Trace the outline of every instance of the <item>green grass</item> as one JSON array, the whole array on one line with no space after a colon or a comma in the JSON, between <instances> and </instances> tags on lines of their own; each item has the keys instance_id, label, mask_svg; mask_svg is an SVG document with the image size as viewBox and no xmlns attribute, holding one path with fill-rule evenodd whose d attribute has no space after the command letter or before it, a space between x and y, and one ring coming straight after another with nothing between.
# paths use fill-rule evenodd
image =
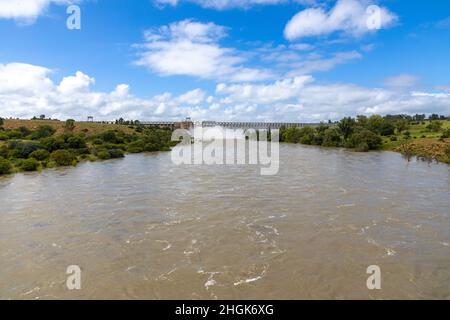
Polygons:
<instances>
[{"instance_id":1,"label":"green grass","mask_svg":"<svg viewBox=\"0 0 450 320\"><path fill-rule=\"evenodd\" d=\"M430 132L425 128L431 123L428 120L423 123L412 125L410 127L407 131L410 131L410 140L427 139L434 139L439 140L442 135L442 131L438 132ZM397 141L391 141L391 137L383 137L383 145L382 150L393 150L399 147L404 137L403 133L401 134L396 133ZM439 120L442 124L442 130L450 129L450 120Z\"/></svg>"}]
</instances>

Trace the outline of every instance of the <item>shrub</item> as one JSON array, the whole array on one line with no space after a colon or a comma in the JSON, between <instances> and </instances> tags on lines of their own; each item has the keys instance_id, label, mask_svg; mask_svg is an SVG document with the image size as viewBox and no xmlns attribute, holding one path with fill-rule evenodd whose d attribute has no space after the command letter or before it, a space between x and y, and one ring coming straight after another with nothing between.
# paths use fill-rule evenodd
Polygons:
<instances>
[{"instance_id":1,"label":"shrub","mask_svg":"<svg viewBox=\"0 0 450 320\"><path fill-rule=\"evenodd\" d=\"M154 143L149 143L145 145L144 150L144 151L149 152L155 152L160 150L160 149L159 145L158 145Z\"/></svg>"},{"instance_id":2,"label":"shrub","mask_svg":"<svg viewBox=\"0 0 450 320\"><path fill-rule=\"evenodd\" d=\"M363 130L358 131L351 136L350 139L350 145L348 146L352 146L355 148L362 148L364 142L367 145L370 151L371 150L379 148L382 144L382 138L378 135L366 129L361 129Z\"/></svg>"},{"instance_id":3,"label":"shrub","mask_svg":"<svg viewBox=\"0 0 450 320\"><path fill-rule=\"evenodd\" d=\"M345 118L341 120L338 125L339 129L343 135L345 140L349 138L353 133L355 129L356 125L356 120L352 118Z\"/></svg>"},{"instance_id":4,"label":"shrub","mask_svg":"<svg viewBox=\"0 0 450 320\"><path fill-rule=\"evenodd\" d=\"M140 153L144 151L142 147L136 146L128 146L127 151L127 152L132 153Z\"/></svg>"},{"instance_id":5,"label":"shrub","mask_svg":"<svg viewBox=\"0 0 450 320\"><path fill-rule=\"evenodd\" d=\"M6 133L6 134L9 140L10 139L19 139L23 138L23 136L21 132L17 130L8 130Z\"/></svg>"},{"instance_id":6,"label":"shrub","mask_svg":"<svg viewBox=\"0 0 450 320\"><path fill-rule=\"evenodd\" d=\"M56 150L58 151L54 151L51 155L51 159L59 166L68 166L73 165L76 160L76 159L75 155L71 152L67 150Z\"/></svg>"},{"instance_id":7,"label":"shrub","mask_svg":"<svg viewBox=\"0 0 450 320\"><path fill-rule=\"evenodd\" d=\"M385 121L381 126L379 129L379 133L383 136L389 136L394 134L395 132L395 127L392 123L388 122Z\"/></svg>"},{"instance_id":8,"label":"shrub","mask_svg":"<svg viewBox=\"0 0 450 320\"><path fill-rule=\"evenodd\" d=\"M21 164L21 169L28 172L37 171L39 167L40 163L35 159L32 158L24 160Z\"/></svg>"},{"instance_id":9,"label":"shrub","mask_svg":"<svg viewBox=\"0 0 450 320\"><path fill-rule=\"evenodd\" d=\"M100 150L102 151L98 151L97 154L96 154L98 158L102 160L106 160L111 159L111 157L110 153L106 150Z\"/></svg>"},{"instance_id":10,"label":"shrub","mask_svg":"<svg viewBox=\"0 0 450 320\"><path fill-rule=\"evenodd\" d=\"M0 141L5 141L9 139L8 135L6 133L0 132Z\"/></svg>"},{"instance_id":11,"label":"shrub","mask_svg":"<svg viewBox=\"0 0 450 320\"><path fill-rule=\"evenodd\" d=\"M395 136L391 136L390 139L392 142L398 141L398 138Z\"/></svg>"},{"instance_id":12,"label":"shrub","mask_svg":"<svg viewBox=\"0 0 450 320\"><path fill-rule=\"evenodd\" d=\"M61 137L49 137L41 140L40 139L41 143L47 151L52 152L56 151L57 150L64 149L66 148L66 144L64 139Z\"/></svg>"},{"instance_id":13,"label":"shrub","mask_svg":"<svg viewBox=\"0 0 450 320\"><path fill-rule=\"evenodd\" d=\"M115 132L113 131L107 131L99 135L99 138L105 142L114 143L118 143L118 139Z\"/></svg>"},{"instance_id":14,"label":"shrub","mask_svg":"<svg viewBox=\"0 0 450 320\"><path fill-rule=\"evenodd\" d=\"M12 141L9 143L9 147L12 151L12 155L18 158L22 158L25 159L29 157L31 153L32 153L37 150L45 148L40 143L31 141L25 142L19 141L15 140L17 141Z\"/></svg>"},{"instance_id":15,"label":"shrub","mask_svg":"<svg viewBox=\"0 0 450 320\"><path fill-rule=\"evenodd\" d=\"M31 134L33 132L30 129L24 126L20 126L22 127L19 127L18 131L21 132L22 136L25 137Z\"/></svg>"},{"instance_id":16,"label":"shrub","mask_svg":"<svg viewBox=\"0 0 450 320\"><path fill-rule=\"evenodd\" d=\"M103 144L103 140L99 138L96 138L91 142L95 145L99 145Z\"/></svg>"},{"instance_id":17,"label":"shrub","mask_svg":"<svg viewBox=\"0 0 450 320\"><path fill-rule=\"evenodd\" d=\"M74 152L78 155L88 155L90 154L90 150L86 147L87 148L75 149Z\"/></svg>"},{"instance_id":18,"label":"shrub","mask_svg":"<svg viewBox=\"0 0 450 320\"><path fill-rule=\"evenodd\" d=\"M85 139L79 136L74 136L69 138L68 137L67 143L70 148L77 149L81 149L86 148L86 144Z\"/></svg>"},{"instance_id":19,"label":"shrub","mask_svg":"<svg viewBox=\"0 0 450 320\"><path fill-rule=\"evenodd\" d=\"M301 137L299 142L302 144L310 145L314 143L315 137L315 132L314 128L310 127L303 127L305 128L301 128L299 131Z\"/></svg>"},{"instance_id":20,"label":"shrub","mask_svg":"<svg viewBox=\"0 0 450 320\"><path fill-rule=\"evenodd\" d=\"M9 150L7 146L6 145L2 145L0 148L0 157L3 158L7 159L9 156Z\"/></svg>"},{"instance_id":21,"label":"shrub","mask_svg":"<svg viewBox=\"0 0 450 320\"><path fill-rule=\"evenodd\" d=\"M446 147L445 151L445 155L450 159L450 146Z\"/></svg>"},{"instance_id":22,"label":"shrub","mask_svg":"<svg viewBox=\"0 0 450 320\"><path fill-rule=\"evenodd\" d=\"M442 122L438 121L433 121L425 128L429 131L432 132L437 132L441 131L442 126Z\"/></svg>"},{"instance_id":23,"label":"shrub","mask_svg":"<svg viewBox=\"0 0 450 320\"><path fill-rule=\"evenodd\" d=\"M300 138L300 136L298 132L300 130L297 128L288 128L290 129L283 130L281 133L282 140L283 142L292 143L298 143Z\"/></svg>"},{"instance_id":24,"label":"shrub","mask_svg":"<svg viewBox=\"0 0 450 320\"><path fill-rule=\"evenodd\" d=\"M43 149L39 149L31 153L29 157L41 161L45 160L49 158L50 154L47 150Z\"/></svg>"},{"instance_id":25,"label":"shrub","mask_svg":"<svg viewBox=\"0 0 450 320\"><path fill-rule=\"evenodd\" d=\"M369 146L366 142L362 142L360 143L355 147L355 151L360 152L368 152L370 150Z\"/></svg>"},{"instance_id":26,"label":"shrub","mask_svg":"<svg viewBox=\"0 0 450 320\"><path fill-rule=\"evenodd\" d=\"M8 160L1 158L0 159L0 175L7 174L9 174L10 173L12 169L12 165L11 164Z\"/></svg>"},{"instance_id":27,"label":"shrub","mask_svg":"<svg viewBox=\"0 0 450 320\"><path fill-rule=\"evenodd\" d=\"M75 128L75 120L72 119L68 119L68 121L67 119L64 127L66 131L73 131Z\"/></svg>"},{"instance_id":28,"label":"shrub","mask_svg":"<svg viewBox=\"0 0 450 320\"><path fill-rule=\"evenodd\" d=\"M322 145L326 147L336 147L340 146L341 142L341 137L337 129L331 128L326 130L325 130L323 134L323 140Z\"/></svg>"},{"instance_id":29,"label":"shrub","mask_svg":"<svg viewBox=\"0 0 450 320\"><path fill-rule=\"evenodd\" d=\"M123 158L124 156L124 152L122 150L118 149L110 149L112 150L108 150L108 152L110 156L112 159Z\"/></svg>"},{"instance_id":30,"label":"shrub","mask_svg":"<svg viewBox=\"0 0 450 320\"><path fill-rule=\"evenodd\" d=\"M40 125L35 132L32 133L32 139L40 139L52 136L56 131L52 126L48 125Z\"/></svg>"},{"instance_id":31,"label":"shrub","mask_svg":"<svg viewBox=\"0 0 450 320\"><path fill-rule=\"evenodd\" d=\"M450 138L450 129L446 129L443 133L441 137L443 139L445 139Z\"/></svg>"}]
</instances>

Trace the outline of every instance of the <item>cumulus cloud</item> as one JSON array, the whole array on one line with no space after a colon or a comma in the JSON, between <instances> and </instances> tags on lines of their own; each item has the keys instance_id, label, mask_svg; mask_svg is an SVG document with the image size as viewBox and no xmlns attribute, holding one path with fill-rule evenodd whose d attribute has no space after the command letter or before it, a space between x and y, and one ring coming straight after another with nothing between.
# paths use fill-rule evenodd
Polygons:
<instances>
[{"instance_id":1,"label":"cumulus cloud","mask_svg":"<svg viewBox=\"0 0 450 320\"><path fill-rule=\"evenodd\" d=\"M193 3L199 5L204 8L208 8L220 10L228 9L233 8L249 8L253 6L260 5L270 5L288 2L290 0L155 0L155 3L159 5L170 5L175 6L180 3L184 2Z\"/></svg>"},{"instance_id":2,"label":"cumulus cloud","mask_svg":"<svg viewBox=\"0 0 450 320\"><path fill-rule=\"evenodd\" d=\"M47 8L52 4L67 5L73 3L77 3L81 0L0 0L0 18L9 19L13 19L22 22L26 23L30 23L34 22L37 17L44 13Z\"/></svg>"},{"instance_id":3,"label":"cumulus cloud","mask_svg":"<svg viewBox=\"0 0 450 320\"><path fill-rule=\"evenodd\" d=\"M97 92L91 89L96 80L80 71L72 76L65 77L56 85L50 78L52 71L48 68L21 63L4 64L0 64L0 113L2 117L12 117L29 118L40 114L63 119L68 118L85 119L89 115L94 115L97 119L110 120L122 117L130 119L179 119L190 114L190 112L196 110L196 105L203 102L205 93L199 89L191 91L178 97L168 93L161 94L149 99L142 99L129 94L129 86L125 84L119 84L112 92ZM185 105L190 107L185 109Z\"/></svg>"},{"instance_id":4,"label":"cumulus cloud","mask_svg":"<svg viewBox=\"0 0 450 320\"><path fill-rule=\"evenodd\" d=\"M363 0L338 0L333 8L327 11L322 7L314 7L303 10L298 13L287 23L284 33L286 39L290 40L294 40L306 37L327 35L338 32L357 37L369 33L374 32L378 29L367 23L371 21L373 14L369 9L370 2ZM385 7L379 7L380 28L385 28L391 26L399 18Z\"/></svg>"},{"instance_id":5,"label":"cumulus cloud","mask_svg":"<svg viewBox=\"0 0 450 320\"><path fill-rule=\"evenodd\" d=\"M320 55L314 54L301 61L296 62L291 65L291 70L288 74L288 76L293 76L301 74L308 74L321 71L328 71L332 69L338 65L348 62L352 60L361 59L362 55L356 51L351 51L347 52L337 52L328 57L324 57Z\"/></svg>"},{"instance_id":6,"label":"cumulus cloud","mask_svg":"<svg viewBox=\"0 0 450 320\"><path fill-rule=\"evenodd\" d=\"M198 88L179 95L174 95L168 92L162 93L147 99L140 98L130 93L130 87L126 84L119 84L110 92L100 92L93 89L96 79L80 71L64 77L56 84L50 77L53 71L44 67L21 63L0 64L0 116L27 118L42 114L60 119L74 118L81 121L91 114L98 120L113 120L121 117L129 119L150 120L179 120L189 116L195 120L276 121L294 122L299 121L314 122L339 119L345 116L354 116L358 114L370 114L429 113L450 114L450 92L441 92L409 91L392 87L388 88L369 88L347 83L335 83L325 84L316 82L311 76L306 75L265 83L232 83L224 82L217 85L214 94L208 96L204 90Z\"/></svg>"},{"instance_id":7,"label":"cumulus cloud","mask_svg":"<svg viewBox=\"0 0 450 320\"><path fill-rule=\"evenodd\" d=\"M218 41L226 35L226 29L213 23L203 23L190 20L183 20L155 30L150 30L145 33L146 43L140 46L140 57L136 64L146 67L162 76L170 76L177 75L198 77L204 79L216 79L234 81L258 81L267 79L272 76L270 71L261 69L250 68L243 66L245 59L236 49L222 47Z\"/></svg>"},{"instance_id":8,"label":"cumulus cloud","mask_svg":"<svg viewBox=\"0 0 450 320\"><path fill-rule=\"evenodd\" d=\"M403 74L399 75L387 78L384 81L385 86L389 87L400 88L409 88L413 87L418 83L419 79L418 77L413 75L407 74Z\"/></svg>"},{"instance_id":9,"label":"cumulus cloud","mask_svg":"<svg viewBox=\"0 0 450 320\"><path fill-rule=\"evenodd\" d=\"M261 104L271 104L277 102L282 102L299 96L302 89L313 80L311 76L304 76L278 81L274 83L265 85L245 84L239 84L229 85L222 83L217 85L216 92L221 95L226 95L226 97L223 101L229 104L238 103Z\"/></svg>"}]
</instances>

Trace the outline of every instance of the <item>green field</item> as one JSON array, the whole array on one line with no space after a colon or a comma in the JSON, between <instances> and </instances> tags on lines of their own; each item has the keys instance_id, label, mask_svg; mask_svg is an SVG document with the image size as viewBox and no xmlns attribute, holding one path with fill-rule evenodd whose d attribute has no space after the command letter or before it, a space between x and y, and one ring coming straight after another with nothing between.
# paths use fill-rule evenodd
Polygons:
<instances>
[{"instance_id":1,"label":"green field","mask_svg":"<svg viewBox=\"0 0 450 320\"><path fill-rule=\"evenodd\" d=\"M425 139L429 143L430 139L438 141L442 135L442 131L436 132L430 132L426 127L432 122L427 120L422 123L410 125L409 131L411 135L410 136L411 139L420 141L421 139ZM396 134L398 141L391 141L390 137L383 137L383 150L394 150L400 146L403 136L400 134ZM439 121L442 125L442 130L450 129L450 120L443 120Z\"/></svg>"}]
</instances>

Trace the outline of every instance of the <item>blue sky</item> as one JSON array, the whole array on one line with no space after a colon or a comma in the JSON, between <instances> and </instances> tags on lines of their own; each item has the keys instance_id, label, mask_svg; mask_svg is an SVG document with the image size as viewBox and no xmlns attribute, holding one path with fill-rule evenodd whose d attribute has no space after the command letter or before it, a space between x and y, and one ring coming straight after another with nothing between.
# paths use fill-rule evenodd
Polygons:
<instances>
[{"instance_id":1,"label":"blue sky","mask_svg":"<svg viewBox=\"0 0 450 320\"><path fill-rule=\"evenodd\" d=\"M450 113L450 2L438 0L424 1L389 0L383 1L355 0L136 0L132 1L114 0L30 0L20 7L20 0L0 0L0 116L28 117L42 113L55 117L84 119L88 114L100 119L114 119L120 116L139 119L180 119L188 116L198 119L235 120L325 121L351 115L381 113ZM67 8L73 2L81 8L81 30L69 30L66 26ZM379 17L379 28L368 28L367 20ZM378 11L366 11L370 5L377 5Z\"/></svg>"}]
</instances>

